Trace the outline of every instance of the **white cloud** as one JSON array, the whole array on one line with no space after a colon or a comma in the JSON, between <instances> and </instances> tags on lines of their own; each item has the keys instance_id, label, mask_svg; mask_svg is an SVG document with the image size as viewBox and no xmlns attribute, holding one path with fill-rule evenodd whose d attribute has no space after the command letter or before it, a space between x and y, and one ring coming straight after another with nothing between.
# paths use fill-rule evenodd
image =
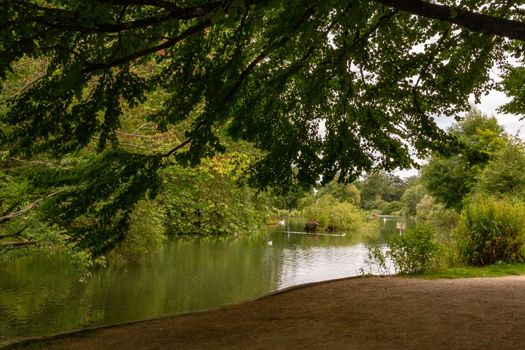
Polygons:
<instances>
[{"instance_id":1,"label":"white cloud","mask_svg":"<svg viewBox=\"0 0 525 350\"><path fill-rule=\"evenodd\" d=\"M510 98L501 91L491 90L488 95L482 96L479 104L475 106L484 113L490 116L495 116L501 126L502 125L507 133L511 135L516 135L525 140L525 121L520 120L519 116L508 114L504 114L497 111L498 108L510 101ZM474 102L472 98L470 102Z\"/></svg>"}]
</instances>

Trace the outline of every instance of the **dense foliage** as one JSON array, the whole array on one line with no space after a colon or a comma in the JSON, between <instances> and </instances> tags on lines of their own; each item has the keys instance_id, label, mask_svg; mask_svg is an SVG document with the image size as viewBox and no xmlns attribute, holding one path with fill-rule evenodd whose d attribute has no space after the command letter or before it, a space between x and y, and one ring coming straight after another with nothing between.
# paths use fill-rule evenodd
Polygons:
<instances>
[{"instance_id":1,"label":"dense foliage","mask_svg":"<svg viewBox=\"0 0 525 350\"><path fill-rule=\"evenodd\" d=\"M349 230L356 231L365 231L376 228L374 223L368 221L368 214L357 206L347 201L341 201L329 194L324 194L314 198L311 203L303 207L301 212L305 219L309 221L315 221L319 223L322 229L333 231Z\"/></svg>"},{"instance_id":2,"label":"dense foliage","mask_svg":"<svg viewBox=\"0 0 525 350\"><path fill-rule=\"evenodd\" d=\"M506 108L520 113L522 75L520 55L523 49L523 11L512 3L483 1L437 2L372 0L317 0L306 3L299 0L190 0L184 1L0 0L0 78L3 86L0 107L0 143L3 165L14 160L45 163L21 173L2 171L2 179L18 183L8 188L27 187L21 200L11 196L0 203L3 216L16 233L25 226L12 220L12 215L42 205L43 221L66 231L73 243L98 255L108 252L126 237L137 205L143 200L154 200L162 190L163 172L173 165L197 165L203 157L211 157L226 150L224 130L236 140L247 140L263 151L253 158L247 172L250 182L261 187L272 185L287 189L298 184L312 186L320 180L326 183L337 177L343 181L355 180L363 171L411 167L411 153L424 157L429 149L441 148L450 138L436 126L433 115L453 116L469 108L467 98L471 93L477 98L493 85L488 73L492 66L505 63L508 55L517 55L518 66L506 66L503 86L513 98ZM207 222L211 232L220 229ZM217 210L205 205L214 216Z\"/></svg>"},{"instance_id":3,"label":"dense foliage","mask_svg":"<svg viewBox=\"0 0 525 350\"><path fill-rule=\"evenodd\" d=\"M460 210L466 197L476 185L479 174L494 157L497 151L505 145L507 137L504 133L502 128L494 117L488 117L473 108L464 119L451 127L449 134L456 140L457 144L434 155L427 165L422 170L422 180L430 194L439 202L450 208Z\"/></svg>"},{"instance_id":4,"label":"dense foliage","mask_svg":"<svg viewBox=\"0 0 525 350\"><path fill-rule=\"evenodd\" d=\"M388 247L387 255L395 264L397 271L404 273L415 273L429 270L435 262L438 255L439 249L435 241L435 236L434 229L430 226L424 226L420 225L413 229L406 231L403 235L391 237L387 243Z\"/></svg>"},{"instance_id":5,"label":"dense foliage","mask_svg":"<svg viewBox=\"0 0 525 350\"><path fill-rule=\"evenodd\" d=\"M168 235L173 236L194 235L207 236L230 235L243 235L259 232L268 219L268 197L264 194L258 194L252 189L245 186L240 186L235 182L234 175L229 168L234 160L227 160L223 158L196 168L188 168L177 166L165 170L166 189L160 198L161 206L165 212L164 220Z\"/></svg>"},{"instance_id":6,"label":"dense foliage","mask_svg":"<svg viewBox=\"0 0 525 350\"><path fill-rule=\"evenodd\" d=\"M489 195L501 197L502 196L524 198L525 190L525 151L522 140L513 140L495 154L493 161L489 163L480 175L477 187L477 191Z\"/></svg>"},{"instance_id":7,"label":"dense foliage","mask_svg":"<svg viewBox=\"0 0 525 350\"><path fill-rule=\"evenodd\" d=\"M477 265L487 265L499 262L525 262L525 204L517 202L511 202L505 199L499 200L492 197L481 196L472 201L462 212L456 231L461 256L468 264Z\"/></svg>"},{"instance_id":8,"label":"dense foliage","mask_svg":"<svg viewBox=\"0 0 525 350\"><path fill-rule=\"evenodd\" d=\"M341 202L347 202L355 206L359 206L361 199L361 193L357 187L354 184L344 183L336 181L333 181L321 187L316 194L317 197L321 197L326 194L328 194L332 196L336 199Z\"/></svg>"},{"instance_id":9,"label":"dense foliage","mask_svg":"<svg viewBox=\"0 0 525 350\"><path fill-rule=\"evenodd\" d=\"M487 117L474 110L461 121L451 127L449 131L458 141L458 147L448 149L448 153L435 154L428 164L423 167L421 179L408 187L403 196L406 215L414 217L418 224L424 223L434 226L437 231L437 239L443 247L442 254L449 264L489 265L500 262L521 262L525 259L524 204L523 190L525 183L523 172L525 165L525 150L521 140L508 137L494 118Z\"/></svg>"},{"instance_id":10,"label":"dense foliage","mask_svg":"<svg viewBox=\"0 0 525 350\"><path fill-rule=\"evenodd\" d=\"M361 206L363 209L370 210L374 209L383 214L390 214L393 212L399 212L402 208L402 204L400 201L406 186L405 181L398 176L381 171L377 171L366 175L366 176L363 180L358 182L358 185L361 190Z\"/></svg>"},{"instance_id":11,"label":"dense foliage","mask_svg":"<svg viewBox=\"0 0 525 350\"><path fill-rule=\"evenodd\" d=\"M344 178L379 165L387 169L410 166L408 142L421 152L444 138L429 114L452 115L468 108L466 97L473 91L478 97L489 85L488 68L503 60L505 51L520 51L501 37L477 33L460 27L475 29L463 20L455 8L426 4L457 15L444 16L441 21L425 18L436 16L416 11L421 1L400 9L388 1L315 1L306 5L301 1L187 1L183 5L168 1L113 2L87 1L3 1L2 26L0 33L2 48L0 70L2 78L15 69L17 61L24 57L48 58L43 74L9 101L4 120L10 126L4 136L4 144L16 153L31 154L49 151L61 155L86 146L95 137L100 148L119 143L116 134L126 107L143 103L152 91L162 90L165 94L160 110L145 117L163 128L189 120L188 137L189 150L178 155L179 160L194 163L211 152L223 150L216 131L216 126L228 124L231 135L249 140L267 151L267 156L257 164L257 182L262 185L275 182L286 183L292 178L292 164L300 181L312 184L322 175L327 182L339 173ZM519 20L523 16L512 7L491 5L483 8L483 13ZM321 120L326 128L325 138L318 135ZM496 34L516 38L511 34L492 30ZM140 67L146 68L151 73L146 75ZM491 30L476 28L482 33ZM422 51L411 48L421 45Z\"/></svg>"},{"instance_id":12,"label":"dense foliage","mask_svg":"<svg viewBox=\"0 0 525 350\"><path fill-rule=\"evenodd\" d=\"M419 225L408 230L401 235L391 236L386 243L386 249L382 249L380 245L375 244L369 246L368 258L366 261L369 265L377 267L381 273L388 273L390 270L390 263L392 263L395 271L404 274L410 274L428 271L437 266L440 252L440 247L437 243L435 237L435 232L432 226L428 225Z\"/></svg>"},{"instance_id":13,"label":"dense foliage","mask_svg":"<svg viewBox=\"0 0 525 350\"><path fill-rule=\"evenodd\" d=\"M417 212L418 205L427 193L427 192L424 186L418 182L411 186L407 186L403 194L401 199L403 204L404 215L408 217L412 217L416 216Z\"/></svg>"},{"instance_id":14,"label":"dense foliage","mask_svg":"<svg viewBox=\"0 0 525 350\"><path fill-rule=\"evenodd\" d=\"M429 225L433 225L439 233L450 234L457 224L458 213L453 209L447 208L442 204L435 201L433 197L425 194L417 205L415 218L418 223L425 223ZM440 238L446 238L445 236Z\"/></svg>"}]
</instances>

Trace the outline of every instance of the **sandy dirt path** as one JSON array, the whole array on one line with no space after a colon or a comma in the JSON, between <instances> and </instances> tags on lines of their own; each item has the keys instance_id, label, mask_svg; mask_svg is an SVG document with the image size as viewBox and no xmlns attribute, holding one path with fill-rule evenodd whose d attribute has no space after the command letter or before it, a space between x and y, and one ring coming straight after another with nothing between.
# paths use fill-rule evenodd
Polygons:
<instances>
[{"instance_id":1,"label":"sandy dirt path","mask_svg":"<svg viewBox=\"0 0 525 350\"><path fill-rule=\"evenodd\" d=\"M444 280L427 280L408 278L388 277L354 278L311 285L253 301L213 311L137 323L129 325L107 328L56 339L42 348L49 349L286 349L525 349L525 275L511 277Z\"/></svg>"}]
</instances>

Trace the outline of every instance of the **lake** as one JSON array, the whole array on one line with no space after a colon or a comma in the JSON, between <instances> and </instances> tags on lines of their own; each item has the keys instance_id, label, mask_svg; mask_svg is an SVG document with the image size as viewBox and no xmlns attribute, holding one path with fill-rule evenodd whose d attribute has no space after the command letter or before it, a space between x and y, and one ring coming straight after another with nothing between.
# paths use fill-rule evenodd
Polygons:
<instances>
[{"instance_id":1,"label":"lake","mask_svg":"<svg viewBox=\"0 0 525 350\"><path fill-rule=\"evenodd\" d=\"M298 233L288 233L284 227L274 227L265 234L250 238L226 239L174 239L166 243L163 248L151 253L140 266L100 269L94 271L91 277L82 282L79 274L64 257L30 256L0 265L0 341L15 338L50 334L76 329L158 317L214 308L256 298L287 287L305 283L359 275L361 267L367 273L378 273L364 263L367 255L366 243L381 242L387 234L395 234L395 218L385 220L380 219L380 229L371 232L347 233L343 236L313 235L300 232L300 227L289 228Z\"/></svg>"}]
</instances>

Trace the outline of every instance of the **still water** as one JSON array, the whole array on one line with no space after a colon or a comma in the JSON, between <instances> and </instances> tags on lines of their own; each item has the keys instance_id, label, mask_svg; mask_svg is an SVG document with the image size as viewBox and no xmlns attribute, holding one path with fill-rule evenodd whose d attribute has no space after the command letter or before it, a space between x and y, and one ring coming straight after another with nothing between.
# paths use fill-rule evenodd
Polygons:
<instances>
[{"instance_id":1,"label":"still water","mask_svg":"<svg viewBox=\"0 0 525 350\"><path fill-rule=\"evenodd\" d=\"M381 241L387 235L395 232L395 221L381 221L381 229L371 232L347 234L343 236L313 235L284 232L282 227L274 228L265 235L250 239L222 240L198 239L169 241L161 249L152 253L142 265L96 270L88 281L80 282L80 277L64 258L57 257L28 257L0 265L0 341L13 338L42 335L82 328L157 317L213 308L259 297L277 290L304 283L358 275L361 269L373 273L364 262L367 254L366 243Z\"/></svg>"}]
</instances>

